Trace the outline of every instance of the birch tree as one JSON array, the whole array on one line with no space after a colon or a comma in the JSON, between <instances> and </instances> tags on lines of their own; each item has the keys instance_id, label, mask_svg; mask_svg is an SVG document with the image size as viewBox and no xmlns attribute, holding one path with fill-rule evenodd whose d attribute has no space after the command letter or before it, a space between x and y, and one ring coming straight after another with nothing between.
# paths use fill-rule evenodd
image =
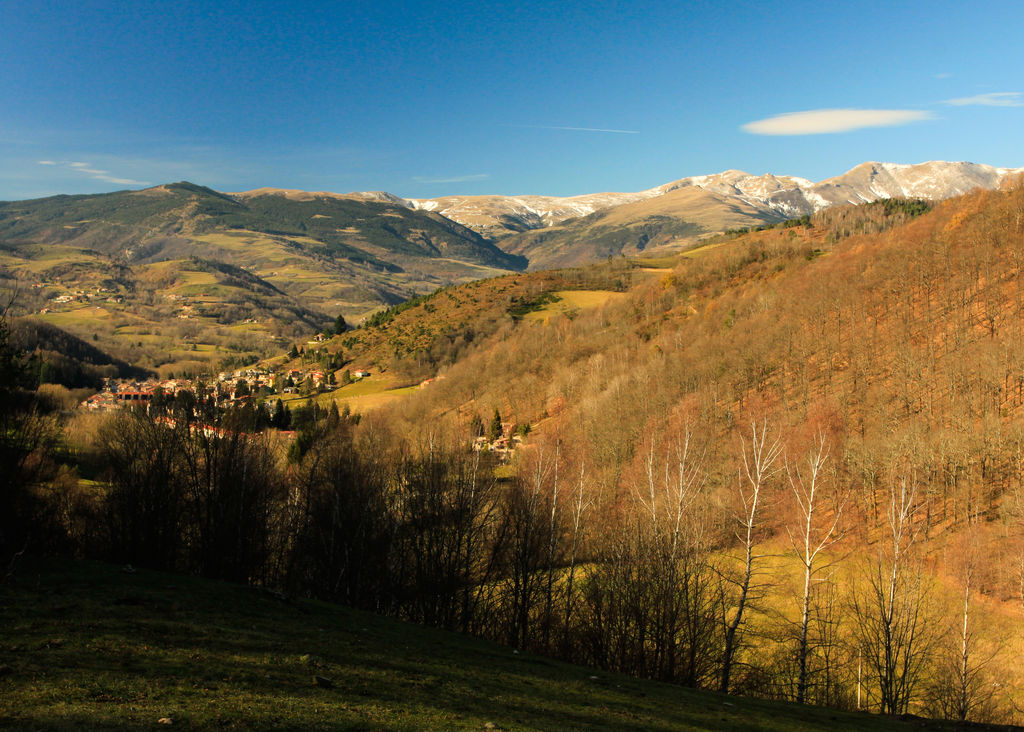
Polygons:
<instances>
[{"instance_id":1,"label":"birch tree","mask_svg":"<svg viewBox=\"0 0 1024 732\"><path fill-rule=\"evenodd\" d=\"M714 637L716 600L705 532L707 522L705 490L707 479L704 463L706 452L688 425L660 461L652 444L645 460L645 483L635 493L646 528L646 556L651 592L649 602L653 626L651 631L654 675L665 680L678 680L689 686L698 686L710 672Z\"/></svg>"},{"instance_id":2,"label":"birch tree","mask_svg":"<svg viewBox=\"0 0 1024 732\"><path fill-rule=\"evenodd\" d=\"M840 523L845 505L845 499L834 508L831 518L822 520L821 494L825 477L825 467L829 457L829 447L823 434L819 433L816 443L806 458L806 468L786 462L786 472L790 488L799 509L800 523L795 534L791 528L787 529L793 550L802 565L803 575L802 598L797 650L798 670L796 701L803 704L806 700L808 681L808 658L811 652L809 633L815 584L820 581L820 575L835 565L833 561L820 561L821 553L841 539Z\"/></svg>"},{"instance_id":3,"label":"birch tree","mask_svg":"<svg viewBox=\"0 0 1024 732\"><path fill-rule=\"evenodd\" d=\"M755 421L751 425L751 439L749 445L741 438L742 465L738 485L738 494L743 512L737 518L740 527L736 535L743 551L742 568L738 577L733 577L723 574L726 583L732 585L735 594L734 607L726 607L723 613L724 641L719 690L728 694L741 629L749 602L759 597L760 588L752 585L758 562L764 557L754 552L760 540L761 517L763 509L765 486L778 471L776 464L782 452L781 438L777 436L769 442L767 424L765 419L759 427Z\"/></svg>"},{"instance_id":4,"label":"birch tree","mask_svg":"<svg viewBox=\"0 0 1024 732\"><path fill-rule=\"evenodd\" d=\"M929 627L925 604L928 588L920 567L916 565L912 554L918 534L914 519L920 507L917 498L917 487L914 478L903 477L891 485L887 514L887 532L879 541L879 554L871 561L866 580L866 589L854 595L854 611L857 623L856 632L868 676L874 679L877 688L880 711L891 714L905 713L934 647L934 630Z\"/></svg>"}]
</instances>

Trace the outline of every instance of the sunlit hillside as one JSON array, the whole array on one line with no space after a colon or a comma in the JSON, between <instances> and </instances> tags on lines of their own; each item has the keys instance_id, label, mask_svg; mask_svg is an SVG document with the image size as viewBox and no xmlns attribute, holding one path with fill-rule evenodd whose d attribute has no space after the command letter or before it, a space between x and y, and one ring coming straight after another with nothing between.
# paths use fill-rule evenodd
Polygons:
<instances>
[{"instance_id":1,"label":"sunlit hillside","mask_svg":"<svg viewBox=\"0 0 1024 732\"><path fill-rule=\"evenodd\" d=\"M1024 361L1022 352L1024 188L977 193L939 204L891 199L720 236L682 254L644 259L613 258L597 266L515 274L448 288L384 309L353 329L274 358L275 370L329 363L337 388L243 399L227 410L213 393L179 394L143 409L77 416L61 425L15 409L7 434L17 435L9 515L32 518L6 528L13 537L32 527L54 550L274 588L490 639L518 649L613 672L707 690L848 709L994 722L1018 721L1024 681L1017 666L1024 543Z\"/></svg>"},{"instance_id":2,"label":"sunlit hillside","mask_svg":"<svg viewBox=\"0 0 1024 732\"><path fill-rule=\"evenodd\" d=\"M1024 189L978 193L941 204L932 212L895 202L819 213L807 224L747 233L687 257L630 269L628 294L588 307L503 323L438 372L444 378L412 393L376 420L421 441L448 428L470 431L472 418L500 412L507 429L528 424L532 431L510 459L541 491L552 491L555 466L590 497L586 555L600 564L619 558L622 533L655 531L666 503L685 501L685 525L699 522L699 541L718 557L731 557L749 484L743 458L763 435L780 450L766 474L767 503L755 524L755 554L791 555L789 569L763 558L757 596L739 627L752 632L739 656L750 692L786 695L790 636L800 605L783 586L802 571L787 537L797 535L802 513L794 491L806 479L808 454L825 455L819 478L819 519L826 526L839 517L826 573L814 578L846 640L835 659L836 693L849 704L867 651L855 607L872 591L871 573L905 560L925 607L945 609L922 625L938 633L927 639L932 666L917 668L911 708L933 712L942 666L968 647L971 684L988 678L984 702L1005 712L1020 680L1011 670L1019 639L1002 631L1018 622L1024 518L1020 455L1024 444L1024 363L1022 359ZM601 663L646 674L636 658L608 648ZM900 541L893 545L894 517L902 516ZM964 642L965 596L971 636ZM413 308L401 328L416 329ZM679 450L689 441L689 457L681 460ZM742 574L743 561L726 563Z\"/></svg>"}]
</instances>

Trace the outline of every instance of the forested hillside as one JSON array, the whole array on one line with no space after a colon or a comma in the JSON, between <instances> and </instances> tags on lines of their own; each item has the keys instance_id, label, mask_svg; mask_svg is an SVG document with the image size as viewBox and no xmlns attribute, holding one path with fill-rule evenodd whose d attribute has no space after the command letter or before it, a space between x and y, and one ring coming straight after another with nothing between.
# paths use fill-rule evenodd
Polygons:
<instances>
[{"instance_id":1,"label":"forested hillside","mask_svg":"<svg viewBox=\"0 0 1024 732\"><path fill-rule=\"evenodd\" d=\"M677 263L670 271L636 270L640 280L625 301L541 322L512 322L382 420L417 435L443 417L468 425L471 417L499 411L508 424L534 428L518 459L541 524L557 515L557 567L579 546L608 574L600 595L559 584L562 609L583 614L580 629L598 627L592 662L724 687L728 655L735 653L741 672L727 681L757 693L808 694L831 703L853 699L857 669L873 664L872 702L895 710L925 704L940 678L968 685L988 702L1020 637L1002 632L1021 604L1022 508L1020 448L1024 442L1021 266L1024 262L1024 190L971 194L914 219L928 207L889 204L821 212L802 225L749 233ZM791 556L790 577L803 577L804 530L811 523L811 549L826 540L811 566L806 618L829 619L809 641L803 637L800 585L780 576L780 556ZM794 648L806 641L814 683L801 692ZM895 634L906 646L877 648L878 634ZM960 593L960 610L929 615ZM892 621L880 628L868 611L871 604ZM743 548L749 525L753 562L748 568ZM577 524L573 506L583 505L590 520ZM556 464L563 494L553 504ZM542 622L533 642L550 643ZM754 511L751 496L763 488L767 493ZM701 615L718 601L728 610ZM572 505L574 485L587 500ZM665 552L685 552L665 565Z\"/></svg>"}]
</instances>

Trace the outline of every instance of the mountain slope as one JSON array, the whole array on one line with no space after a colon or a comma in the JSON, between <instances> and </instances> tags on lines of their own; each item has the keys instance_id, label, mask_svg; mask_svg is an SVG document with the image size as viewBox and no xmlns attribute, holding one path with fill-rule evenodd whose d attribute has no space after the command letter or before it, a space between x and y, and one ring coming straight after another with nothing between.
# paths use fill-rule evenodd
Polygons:
<instances>
[{"instance_id":1,"label":"mountain slope","mask_svg":"<svg viewBox=\"0 0 1024 732\"><path fill-rule=\"evenodd\" d=\"M105 378L143 378L148 375L144 370L130 365L105 353L91 344L51 324L34 319L16 318L11 321L10 339L14 348L27 353L27 376L42 383L57 383L70 388L90 387L100 389Z\"/></svg>"},{"instance_id":2,"label":"mountain slope","mask_svg":"<svg viewBox=\"0 0 1024 732\"><path fill-rule=\"evenodd\" d=\"M514 233L552 226L569 219L586 216L611 207L658 195L657 188L650 191L635 193L604 193L588 194L570 197L555 197L536 195L512 196L489 195L473 196L452 196L434 199L406 199L406 203L414 208L429 211L435 211L491 238L498 238Z\"/></svg>"},{"instance_id":3,"label":"mountain slope","mask_svg":"<svg viewBox=\"0 0 1024 732\"><path fill-rule=\"evenodd\" d=\"M401 265L402 257L451 257L473 264L510 269L521 268L523 263L500 251L473 231L435 214L421 213L387 202L314 194L302 198L259 191L231 196L188 183L176 183L138 191L82 196L64 196L0 204L0 243L16 246L23 243L56 242L88 247L109 255L122 257L126 262L155 261L180 253L195 236L217 232L242 230L307 240L303 248L314 254L392 269Z\"/></svg>"},{"instance_id":4,"label":"mountain slope","mask_svg":"<svg viewBox=\"0 0 1024 732\"><path fill-rule=\"evenodd\" d=\"M175 183L137 191L0 203L0 276L19 280L19 313L36 315L83 338L100 338L102 347L121 358L148 368L187 362L187 370L205 368L219 361L257 357L283 347L273 339L308 334L328 326L340 312L353 321L379 308L446 285L524 268L526 260L502 251L476 233L436 213L417 211L389 200L367 200L346 196L263 190L229 196L191 183Z\"/></svg>"},{"instance_id":5,"label":"mountain slope","mask_svg":"<svg viewBox=\"0 0 1024 732\"><path fill-rule=\"evenodd\" d=\"M815 183L799 177L767 175L754 176L741 171L728 171L716 175L685 178L662 187L664 193L688 186L697 187L718 195L739 199L759 208L786 218L802 216L836 204L853 204L888 198L920 198L935 201L966 193L976 188L995 189L1013 175L1023 173L1024 169L995 168L991 166L962 162L933 161L915 165L866 162L841 175Z\"/></svg>"},{"instance_id":6,"label":"mountain slope","mask_svg":"<svg viewBox=\"0 0 1024 732\"><path fill-rule=\"evenodd\" d=\"M603 309L552 319L548 325L510 322L492 338L467 315L460 316L479 336L445 372L448 378L412 395L402 411L423 424L477 403L481 412L498 406L513 422L536 424L563 412L564 438L609 467L617 479L626 473L639 436L667 434L675 409L688 406L721 420L715 428L732 429L745 409L769 409L796 426L824 410L842 420L831 428L861 449L911 449L895 445L896 439L928 445L912 455L931 481L929 449L944 453L976 438L975 426L989 419L1001 438L963 448L973 466L956 490L990 491L1014 474L1012 435L1024 433L1024 384L1020 351L1024 304L1019 246L1024 187L1008 191L976 193L938 205L934 210L877 233L848 235L843 232L872 229L844 219L835 222L750 233L649 269L618 259L601 267L633 267L632 276L618 274L606 280L623 283L627 297L611 299ZM391 325L393 339L427 330L432 308L411 308ZM546 291L568 289L567 281L542 283L540 272L514 278L539 302ZM450 288L444 298L471 303L477 300L468 288ZM611 285L582 280L576 287L612 289ZM882 214L880 205L861 208L864 217Z\"/></svg>"},{"instance_id":7,"label":"mountain slope","mask_svg":"<svg viewBox=\"0 0 1024 732\"><path fill-rule=\"evenodd\" d=\"M501 245L509 252L527 257L532 269L583 265L622 255L651 254L666 250L674 251L691 245L704 235L729 229L772 223L782 220L782 216L767 211L739 198L719 195L699 187L679 187L661 195L607 208L581 218L571 219L551 227L522 233L501 240Z\"/></svg>"},{"instance_id":8,"label":"mountain slope","mask_svg":"<svg viewBox=\"0 0 1024 732\"><path fill-rule=\"evenodd\" d=\"M800 177L773 174L753 175L737 170L684 178L643 191L631 193L600 193L569 197L521 196L452 196L434 199L407 199L405 203L415 208L436 211L492 238L504 237L531 230L553 227L570 220L621 206L659 198L685 188L698 189L718 198L722 206L742 205L753 210L746 220L732 220L732 224L744 226L802 216L832 205L871 201L879 198L910 197L938 200L968 192L976 188L997 188L1009 178L1024 171L965 162L932 161L915 165L866 162L841 175L815 183ZM717 230L714 220L701 220L701 212L679 202L671 215L689 221L709 231ZM510 251L527 251L522 245L511 245Z\"/></svg>"}]
</instances>

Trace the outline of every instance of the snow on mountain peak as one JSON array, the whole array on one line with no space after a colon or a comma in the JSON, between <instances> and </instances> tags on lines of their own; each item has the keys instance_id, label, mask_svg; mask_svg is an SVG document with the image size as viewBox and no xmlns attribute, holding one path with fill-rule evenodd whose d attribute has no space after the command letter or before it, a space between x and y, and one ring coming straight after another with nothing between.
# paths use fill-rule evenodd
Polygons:
<instances>
[{"instance_id":1,"label":"snow on mountain peak","mask_svg":"<svg viewBox=\"0 0 1024 732\"><path fill-rule=\"evenodd\" d=\"M391 202L415 209L439 213L487 236L502 236L519 231L550 227L572 218L578 218L621 205L659 197L684 188L697 188L722 201L740 202L770 218L790 218L808 214L833 205L897 197L921 198L937 200L968 192L976 188L996 188L1009 177L1024 173L1024 168L1000 168L966 162L930 161L918 164L908 164L867 161L838 176L817 182L802 177L771 174L754 175L737 169L683 178L642 191L596 193L565 197L534 195L459 195L430 199L406 199L384 192L350 193L348 197ZM297 195L302 192L278 192L284 195Z\"/></svg>"}]
</instances>

